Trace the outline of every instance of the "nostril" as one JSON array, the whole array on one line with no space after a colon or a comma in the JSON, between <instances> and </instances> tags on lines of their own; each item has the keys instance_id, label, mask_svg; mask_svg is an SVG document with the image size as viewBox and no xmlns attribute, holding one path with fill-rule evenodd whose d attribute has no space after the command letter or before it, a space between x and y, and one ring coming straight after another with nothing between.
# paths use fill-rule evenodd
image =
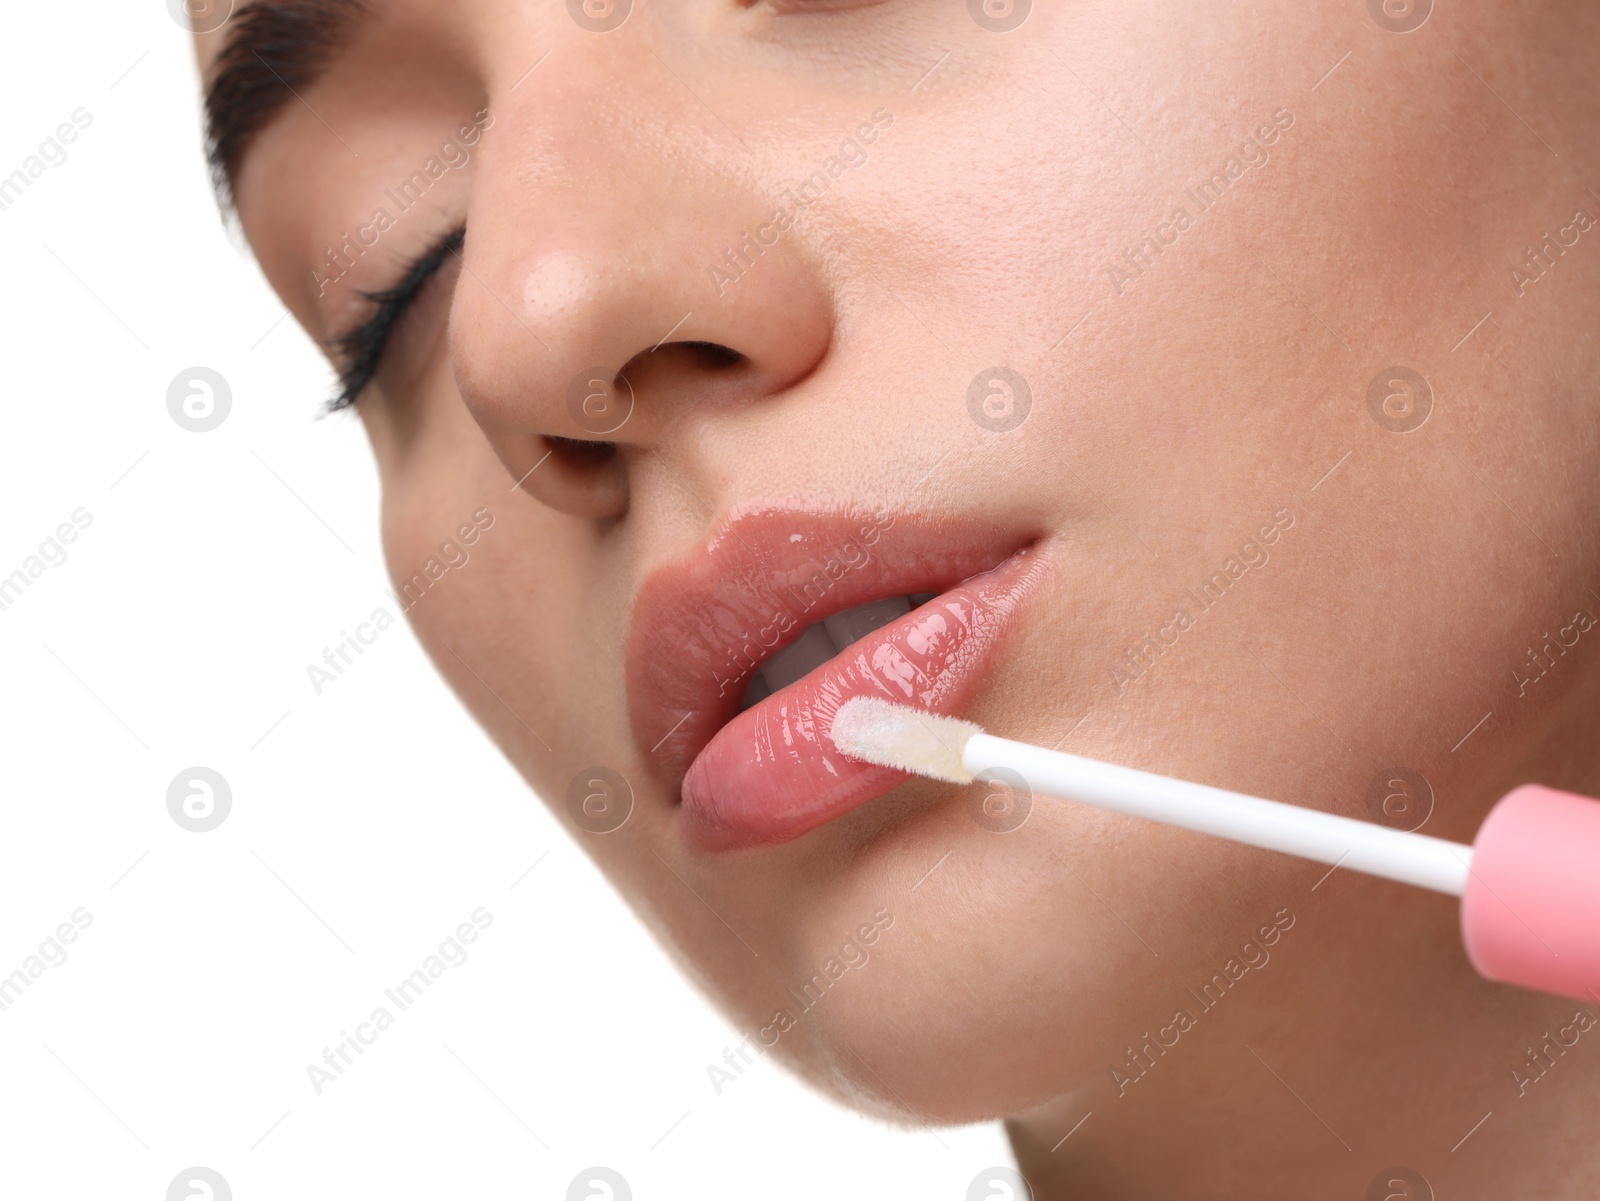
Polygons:
<instances>
[{"instance_id":1,"label":"nostril","mask_svg":"<svg viewBox=\"0 0 1600 1201\"><path fill-rule=\"evenodd\" d=\"M619 443L562 437L558 435L540 435L534 440L521 442L522 450L508 464L521 488L552 509L576 517L610 521L624 517L629 507L628 474Z\"/></svg>"},{"instance_id":2,"label":"nostril","mask_svg":"<svg viewBox=\"0 0 1600 1201\"><path fill-rule=\"evenodd\" d=\"M703 341L689 341L676 344L694 356L702 367L708 370L719 370L738 366L746 361L746 356L739 352L722 344Z\"/></svg>"},{"instance_id":3,"label":"nostril","mask_svg":"<svg viewBox=\"0 0 1600 1201\"><path fill-rule=\"evenodd\" d=\"M623 366L618 375L639 388L666 379L727 375L749 365L750 361L746 355L726 345L709 341L686 340L665 343L639 352Z\"/></svg>"},{"instance_id":4,"label":"nostril","mask_svg":"<svg viewBox=\"0 0 1600 1201\"><path fill-rule=\"evenodd\" d=\"M550 435L545 435L544 440L552 454L571 466L580 469L596 467L609 462L616 457L617 449L616 443L607 441L593 441Z\"/></svg>"}]
</instances>

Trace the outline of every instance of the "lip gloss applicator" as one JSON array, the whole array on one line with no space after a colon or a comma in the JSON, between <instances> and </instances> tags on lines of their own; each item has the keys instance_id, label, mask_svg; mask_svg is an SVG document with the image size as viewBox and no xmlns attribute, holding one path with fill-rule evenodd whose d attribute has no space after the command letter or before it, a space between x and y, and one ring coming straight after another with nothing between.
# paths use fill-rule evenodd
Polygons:
<instances>
[{"instance_id":1,"label":"lip gloss applicator","mask_svg":"<svg viewBox=\"0 0 1600 1201\"><path fill-rule=\"evenodd\" d=\"M973 723L868 697L856 697L838 708L829 736L841 753L864 761L962 785L995 768L1018 772L1031 790L1461 897L1461 934L1470 963L1484 978L1587 1001L1600 1001L1600 801L1533 784L1517 787L1495 804L1471 846L1132 769L989 735Z\"/></svg>"}]
</instances>

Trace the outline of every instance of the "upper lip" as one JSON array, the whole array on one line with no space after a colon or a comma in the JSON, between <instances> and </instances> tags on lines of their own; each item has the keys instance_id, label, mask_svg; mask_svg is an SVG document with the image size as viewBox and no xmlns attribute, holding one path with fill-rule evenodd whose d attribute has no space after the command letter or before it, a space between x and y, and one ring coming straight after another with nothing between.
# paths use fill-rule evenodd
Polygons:
<instances>
[{"instance_id":1,"label":"upper lip","mask_svg":"<svg viewBox=\"0 0 1600 1201\"><path fill-rule=\"evenodd\" d=\"M698 553L650 571L635 600L627 639L626 678L630 718L635 738L652 768L676 791L695 757L736 711L751 673L812 623L880 597L940 591L996 566L1034 540L1032 533L987 521L850 506L821 509L749 507L726 517Z\"/></svg>"}]
</instances>

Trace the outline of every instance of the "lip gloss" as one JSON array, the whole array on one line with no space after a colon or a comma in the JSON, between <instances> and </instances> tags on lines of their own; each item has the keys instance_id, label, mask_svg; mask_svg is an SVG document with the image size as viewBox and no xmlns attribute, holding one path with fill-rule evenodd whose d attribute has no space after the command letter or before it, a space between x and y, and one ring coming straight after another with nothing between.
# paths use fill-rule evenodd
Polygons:
<instances>
[{"instance_id":1,"label":"lip gloss","mask_svg":"<svg viewBox=\"0 0 1600 1201\"><path fill-rule=\"evenodd\" d=\"M1023 597L1039 574L1039 557L1025 549L990 571L970 579L860 640L798 681L734 717L715 735L689 768L681 795L690 838L705 850L722 850L789 840L892 789L906 778L902 773L842 756L827 735L839 705L856 696L873 696L937 713L950 713L965 703L988 673L986 669Z\"/></svg>"}]
</instances>

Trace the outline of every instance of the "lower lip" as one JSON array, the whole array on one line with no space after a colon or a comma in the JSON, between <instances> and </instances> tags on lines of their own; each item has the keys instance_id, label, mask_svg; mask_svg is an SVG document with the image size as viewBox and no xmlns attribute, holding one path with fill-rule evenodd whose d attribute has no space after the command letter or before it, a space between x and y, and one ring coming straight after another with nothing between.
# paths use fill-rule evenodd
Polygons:
<instances>
[{"instance_id":1,"label":"lower lip","mask_svg":"<svg viewBox=\"0 0 1600 1201\"><path fill-rule=\"evenodd\" d=\"M682 805L690 839L704 850L727 850L789 841L886 793L908 778L906 773L853 760L837 752L828 736L836 710L848 699L872 695L940 714L954 714L977 690L1019 606L1039 575L1039 556L1027 548L990 571L970 579L857 642L809 674L733 718L696 757L683 782Z\"/></svg>"}]
</instances>

